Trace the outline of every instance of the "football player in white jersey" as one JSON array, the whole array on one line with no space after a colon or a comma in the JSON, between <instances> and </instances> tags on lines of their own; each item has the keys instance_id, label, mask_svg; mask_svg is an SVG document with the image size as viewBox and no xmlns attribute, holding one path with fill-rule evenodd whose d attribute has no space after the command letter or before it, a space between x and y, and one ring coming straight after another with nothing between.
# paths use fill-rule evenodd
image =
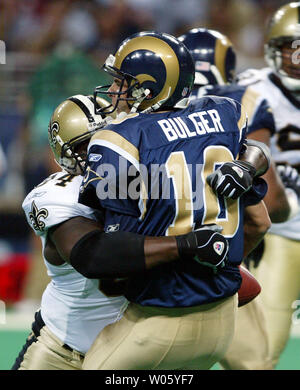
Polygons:
<instances>
[{"instance_id":1,"label":"football player in white jersey","mask_svg":"<svg viewBox=\"0 0 300 390\"><path fill-rule=\"evenodd\" d=\"M22 205L28 222L36 234L42 239L43 255L48 274L52 279L43 293L40 310L35 314L32 330L12 369L30 370L35 369L80 369L84 353L88 350L94 338L104 326L116 320L122 306L127 301L122 296L109 298L104 295L98 288L99 281L86 279L70 265L64 262L57 255L53 257L54 249L49 245L51 241L47 239L48 232L50 228L78 215L96 221L95 211L77 202L79 187L82 181L81 168L82 159L79 153L72 159L72 142L77 138L83 146L87 144L91 136L103 121L102 116L92 116L93 104L89 96L77 95L63 102L55 111L49 126L49 140L57 162L62 166L63 170L51 175L28 194ZM62 147L66 148L65 156L61 157L60 151ZM105 106L105 101L99 99L100 106Z\"/></svg>"},{"instance_id":2,"label":"football player in white jersey","mask_svg":"<svg viewBox=\"0 0 300 390\"><path fill-rule=\"evenodd\" d=\"M272 18L269 26L265 48L265 57L269 66L260 70L249 70L239 75L239 85L249 85L258 93L268 100L274 114L276 133L271 139L271 150L274 160L280 164L289 163L299 170L300 164L300 69L300 2L293 2L279 8ZM260 297L265 308L271 358L274 366L278 363L280 355L284 349L289 338L293 312L294 308L293 303L298 299L300 292L300 215L297 198L295 197L291 218L286 223L273 223L269 233L265 238L263 256L257 268L252 270L261 284L262 290ZM294 180L295 190L299 192L299 184ZM285 175L288 176L288 169ZM283 176L283 181L287 180Z\"/></svg>"},{"instance_id":3,"label":"football player in white jersey","mask_svg":"<svg viewBox=\"0 0 300 390\"><path fill-rule=\"evenodd\" d=\"M81 369L84 356L99 332L107 325L119 319L128 302L121 294L124 280L106 280L88 279L80 274L69 264L63 260L51 239L51 231L71 219L77 220L80 225L86 224L92 232L102 232L101 217L97 210L78 203L79 188L82 182L87 145L91 137L104 122L102 116L94 113L93 97L77 95L69 98L58 106L51 119L48 132L50 144L56 160L63 170L51 175L28 194L22 205L29 223L42 242L44 260L51 280L43 294L40 310L35 314L35 319L32 325L32 331L11 369L30 370L72 370ZM146 237L129 233L117 232L111 235L105 233L101 240L103 251L110 246L116 257L126 261L123 255L125 251L128 255L130 267L134 269L133 258L141 247L145 259L141 259L147 269L148 263L152 266L179 259L176 237ZM212 230L204 229L210 237L214 236L226 241L221 234ZM189 238L201 240L202 231L189 233ZM104 263L114 263L108 248ZM105 100L96 98L100 107L109 106ZM201 254L196 247L195 252L201 259ZM108 246L104 243L106 239L111 242ZM203 249L207 250L209 245L204 244ZM124 241L117 239L123 235ZM69 233L76 236L76 231Z\"/></svg>"}]
</instances>

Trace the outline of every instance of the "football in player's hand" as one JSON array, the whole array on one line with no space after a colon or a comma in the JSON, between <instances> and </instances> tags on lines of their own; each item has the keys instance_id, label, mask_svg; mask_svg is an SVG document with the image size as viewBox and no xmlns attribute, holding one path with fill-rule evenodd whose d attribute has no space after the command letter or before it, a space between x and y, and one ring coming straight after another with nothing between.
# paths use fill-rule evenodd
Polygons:
<instances>
[{"instance_id":1,"label":"football in player's hand","mask_svg":"<svg viewBox=\"0 0 300 390\"><path fill-rule=\"evenodd\" d=\"M238 306L240 307L250 302L257 296L258 296L261 291L261 287L259 283L251 273L244 266L240 265L239 267L240 273L242 277L242 281L240 289L238 291L238 302L239 300Z\"/></svg>"}]
</instances>

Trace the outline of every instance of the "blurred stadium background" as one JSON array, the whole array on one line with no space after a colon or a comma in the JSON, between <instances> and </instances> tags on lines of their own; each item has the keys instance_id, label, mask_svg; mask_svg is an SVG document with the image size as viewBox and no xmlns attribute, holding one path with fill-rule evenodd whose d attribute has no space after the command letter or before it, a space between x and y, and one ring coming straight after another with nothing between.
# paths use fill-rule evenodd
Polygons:
<instances>
[{"instance_id":1,"label":"blurred stadium background","mask_svg":"<svg viewBox=\"0 0 300 390\"><path fill-rule=\"evenodd\" d=\"M47 127L53 109L68 96L79 93L92 93L95 86L109 82L106 75L101 72L100 67L107 55L113 52L120 41L132 33L143 30L154 30L167 32L177 36L194 27L204 27L216 29L228 36L234 44L238 59L237 67L240 72L248 67L264 67L263 48L266 23L274 11L287 1L267 0L120 0L1 0L0 5L0 39L6 46L6 64L0 57L0 277L0 370L10 369L30 329L34 311L38 308L43 290L49 280L40 254L40 244L28 227L21 208L22 201L27 193L44 178L57 169L47 144ZM300 347L300 325L294 324L289 342L277 369L300 369L299 351Z\"/></svg>"}]
</instances>

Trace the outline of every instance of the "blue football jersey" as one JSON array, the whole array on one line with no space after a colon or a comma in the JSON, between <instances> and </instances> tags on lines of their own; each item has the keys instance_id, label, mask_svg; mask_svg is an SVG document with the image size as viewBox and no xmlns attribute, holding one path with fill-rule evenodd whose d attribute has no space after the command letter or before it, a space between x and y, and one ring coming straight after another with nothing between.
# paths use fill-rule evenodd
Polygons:
<instances>
[{"instance_id":1,"label":"blue football jersey","mask_svg":"<svg viewBox=\"0 0 300 390\"><path fill-rule=\"evenodd\" d=\"M223 163L237 158L245 138L247 127L247 118L242 105L232 99L210 96L193 101L183 110L146 114L141 113L131 114L122 120L115 120L93 136L89 145L87 170L81 187L80 202L103 210L106 231L123 230L151 236L178 235L187 233L201 224L217 223L223 227L222 233L228 238L230 245L228 264L215 274L211 269L191 260L180 260L161 266L129 280L126 296L129 300L144 305L171 307L182 307L199 305L217 300L234 294L240 286L241 279L237 265L241 264L243 253L243 212L245 205L254 204L261 200L267 189L262 185L235 201L216 196L206 182L206 177Z\"/></svg>"},{"instance_id":2,"label":"blue football jersey","mask_svg":"<svg viewBox=\"0 0 300 390\"><path fill-rule=\"evenodd\" d=\"M248 117L248 128L247 135L259 129L268 129L273 136L275 129L275 124L272 110L267 100L258 93L250 86L242 86L235 84L230 85L225 85L219 86L219 85L194 88L191 95L191 99L199 98L206 95L224 96L225 97L231 98L241 103L245 109Z\"/></svg>"}]
</instances>

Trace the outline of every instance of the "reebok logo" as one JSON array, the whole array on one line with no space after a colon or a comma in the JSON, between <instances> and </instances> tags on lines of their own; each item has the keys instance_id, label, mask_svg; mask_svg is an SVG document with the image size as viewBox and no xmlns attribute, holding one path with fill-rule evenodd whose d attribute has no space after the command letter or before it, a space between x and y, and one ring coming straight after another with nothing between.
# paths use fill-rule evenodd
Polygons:
<instances>
[{"instance_id":1,"label":"reebok logo","mask_svg":"<svg viewBox=\"0 0 300 390\"><path fill-rule=\"evenodd\" d=\"M89 161L94 162L98 162L102 157L102 155L101 154L91 153L89 156Z\"/></svg>"},{"instance_id":2,"label":"reebok logo","mask_svg":"<svg viewBox=\"0 0 300 390\"><path fill-rule=\"evenodd\" d=\"M106 232L115 232L119 230L119 228L120 224L116 224L112 225L108 225L106 229Z\"/></svg>"}]
</instances>

